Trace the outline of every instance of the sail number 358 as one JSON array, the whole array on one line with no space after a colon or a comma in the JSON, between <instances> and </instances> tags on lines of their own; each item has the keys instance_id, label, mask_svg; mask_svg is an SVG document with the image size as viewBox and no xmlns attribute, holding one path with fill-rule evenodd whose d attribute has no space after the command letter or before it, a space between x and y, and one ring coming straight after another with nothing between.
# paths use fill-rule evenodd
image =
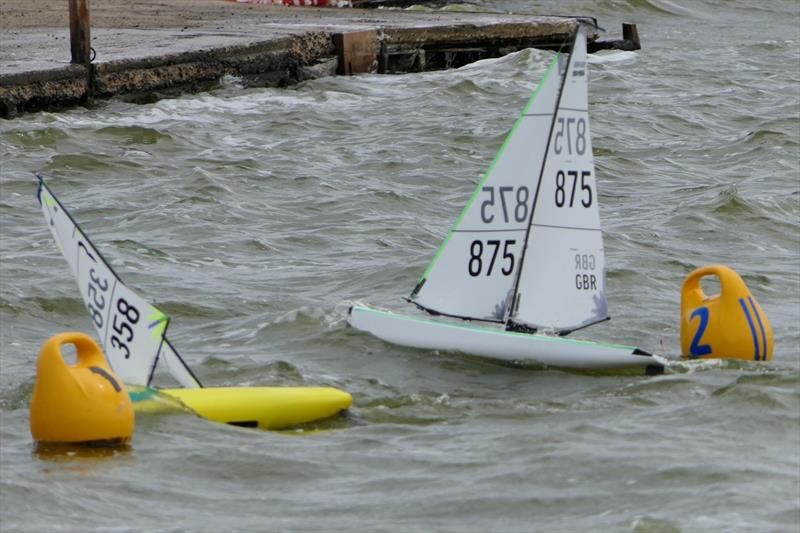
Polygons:
<instances>
[{"instance_id":1,"label":"sail number 358","mask_svg":"<svg viewBox=\"0 0 800 533\"><path fill-rule=\"evenodd\" d=\"M124 298L119 298L117 302L117 313L113 317L113 329L118 335L112 335L111 340L112 346L125 352L124 356L127 360L130 356L130 350L127 344L132 342L134 338L134 334L132 326L136 324L140 318L140 314L137 308L130 304ZM118 316L124 317L118 322L117 320Z\"/></svg>"},{"instance_id":2,"label":"sail number 358","mask_svg":"<svg viewBox=\"0 0 800 533\"><path fill-rule=\"evenodd\" d=\"M116 299L116 310L112 316L112 328L117 335L112 335L110 341L113 348L123 351L126 359L130 357L130 350L128 346L134 339L133 325L137 323L140 317L139 310L122 297ZM109 290L109 281L100 274L95 268L91 267L89 271L89 276L87 306L92 319L99 330L104 330L104 316L107 300L106 296ZM98 264L97 260L82 241L78 241L78 246L94 264Z\"/></svg>"}]
</instances>

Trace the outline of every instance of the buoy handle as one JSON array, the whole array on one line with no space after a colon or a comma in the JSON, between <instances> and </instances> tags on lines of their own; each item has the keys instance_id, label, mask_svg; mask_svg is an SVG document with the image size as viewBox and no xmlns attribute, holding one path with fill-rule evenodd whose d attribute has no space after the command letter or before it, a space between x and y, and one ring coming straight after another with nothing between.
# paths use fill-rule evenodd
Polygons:
<instances>
[{"instance_id":1,"label":"buoy handle","mask_svg":"<svg viewBox=\"0 0 800 533\"><path fill-rule=\"evenodd\" d=\"M725 265L717 264L713 264L696 269L691 272L687 277L684 283L683 296L685 304L690 307L695 307L716 296L709 296L705 294L700 283L701 279L708 276L715 276L719 279L720 285L720 291L719 298L724 300L730 297L735 298L737 294L744 292L748 292L747 288L742 279L737 273Z\"/></svg>"},{"instance_id":2,"label":"buoy handle","mask_svg":"<svg viewBox=\"0 0 800 533\"><path fill-rule=\"evenodd\" d=\"M46 365L59 365L65 367L73 366L78 367L94 367L109 368L101 348L91 336L81 332L66 332L52 336L43 346L39 361L39 366ZM76 365L68 365L64 359L61 347L67 344L73 344L76 348Z\"/></svg>"}]
</instances>

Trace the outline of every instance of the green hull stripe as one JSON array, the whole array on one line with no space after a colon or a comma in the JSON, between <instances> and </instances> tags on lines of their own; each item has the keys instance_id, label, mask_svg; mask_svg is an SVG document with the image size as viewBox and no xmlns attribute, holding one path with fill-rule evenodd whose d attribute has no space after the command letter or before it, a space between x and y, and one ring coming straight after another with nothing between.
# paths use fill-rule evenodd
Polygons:
<instances>
[{"instance_id":1,"label":"green hull stripe","mask_svg":"<svg viewBox=\"0 0 800 533\"><path fill-rule=\"evenodd\" d=\"M467 204L460 214L444 241L440 246L431 262L420 279L421 282L426 279L449 242L453 234L458 228L466 214L469 210L479 194L484 184L492 173L494 169L520 125L523 118L532 106L542 88L557 64L560 53L559 51L551 62L543 77L521 113L518 117L500 149L476 188Z\"/></svg>"},{"instance_id":2,"label":"green hull stripe","mask_svg":"<svg viewBox=\"0 0 800 533\"><path fill-rule=\"evenodd\" d=\"M474 331L504 336L515 336L529 338L535 337L537 341L542 341L567 344L602 346L609 348L629 350L634 351L636 347L623 345L600 343L592 341L586 341L541 335L501 330L463 324L453 324L440 321L420 319L404 315L374 309L361 306L355 306L353 310L363 311L381 315L395 319L418 323L428 325L434 325L445 328Z\"/></svg>"}]
</instances>

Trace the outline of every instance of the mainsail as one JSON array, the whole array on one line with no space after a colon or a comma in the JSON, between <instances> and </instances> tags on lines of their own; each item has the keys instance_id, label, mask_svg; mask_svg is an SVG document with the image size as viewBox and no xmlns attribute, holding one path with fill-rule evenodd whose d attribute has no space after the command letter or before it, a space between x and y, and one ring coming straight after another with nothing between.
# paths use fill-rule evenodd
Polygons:
<instances>
[{"instance_id":1,"label":"mainsail","mask_svg":"<svg viewBox=\"0 0 800 533\"><path fill-rule=\"evenodd\" d=\"M505 319L531 214L538 179L562 80L562 74L558 66L562 56L558 54L549 65L541 81L508 135L503 145L412 294L411 301L430 312L464 318L501 322Z\"/></svg>"},{"instance_id":2,"label":"mainsail","mask_svg":"<svg viewBox=\"0 0 800 533\"><path fill-rule=\"evenodd\" d=\"M429 312L468 319L478 319L565 333L607 318L603 250L588 115L586 32L578 25L570 55L558 53L549 66L542 80L489 168L412 294L411 301Z\"/></svg>"},{"instance_id":3,"label":"mainsail","mask_svg":"<svg viewBox=\"0 0 800 533\"><path fill-rule=\"evenodd\" d=\"M531 222L521 260L509 321L511 326L520 325L536 329L549 329L563 334L607 319L603 240L601 231L588 110L587 55L585 30L579 26L565 70L565 75L550 133L546 155L538 181Z\"/></svg>"},{"instance_id":4,"label":"mainsail","mask_svg":"<svg viewBox=\"0 0 800 533\"><path fill-rule=\"evenodd\" d=\"M165 314L134 292L124 284L45 183L42 176L37 173L39 184L37 195L46 220L58 247L64 256L77 281L81 295L98 334L109 363L122 380L128 384L147 386L151 381L160 353L172 375L185 387L197 387L201 386L188 367L165 337L169 319Z\"/></svg>"}]
</instances>

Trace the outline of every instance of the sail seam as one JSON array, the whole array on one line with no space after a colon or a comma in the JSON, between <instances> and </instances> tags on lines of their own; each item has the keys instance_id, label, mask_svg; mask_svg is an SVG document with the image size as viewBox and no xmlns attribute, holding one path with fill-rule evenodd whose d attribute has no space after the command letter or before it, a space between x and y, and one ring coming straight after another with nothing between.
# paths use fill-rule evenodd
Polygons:
<instances>
[{"instance_id":1,"label":"sail seam","mask_svg":"<svg viewBox=\"0 0 800 533\"><path fill-rule=\"evenodd\" d=\"M538 227L560 229L565 229L587 231L602 232L602 228L590 228L586 227L566 226L554 225L542 224L532 224L533 227Z\"/></svg>"},{"instance_id":2,"label":"sail seam","mask_svg":"<svg viewBox=\"0 0 800 533\"><path fill-rule=\"evenodd\" d=\"M520 228L516 229L505 229L487 230L483 230L463 229L453 230L454 233L498 233L507 232L522 232L526 231L526 228Z\"/></svg>"}]
</instances>

